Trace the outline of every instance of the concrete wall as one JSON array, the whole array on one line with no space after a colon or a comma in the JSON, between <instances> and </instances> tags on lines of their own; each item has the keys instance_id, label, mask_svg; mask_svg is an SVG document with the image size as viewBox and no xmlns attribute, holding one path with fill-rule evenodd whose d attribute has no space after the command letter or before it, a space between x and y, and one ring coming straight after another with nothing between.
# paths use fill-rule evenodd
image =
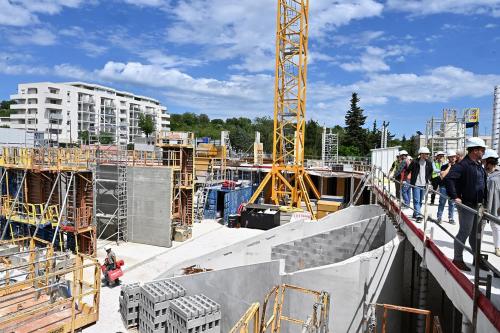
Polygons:
<instances>
[{"instance_id":1,"label":"concrete wall","mask_svg":"<svg viewBox=\"0 0 500 333\"><path fill-rule=\"evenodd\" d=\"M402 273L403 251L397 236L392 241L377 249L351 258L345 261L335 264L303 270L285 275L282 279L282 283L286 283L316 290L330 292L330 306L329 327L332 332L363 332L363 317L365 310L365 304L377 302L382 303L401 304ZM304 318L312 312L312 308L304 305L311 304L310 297L297 293L290 293L283 314L298 318ZM391 326L388 332L400 332L398 320L391 320Z\"/></svg>"},{"instance_id":2,"label":"concrete wall","mask_svg":"<svg viewBox=\"0 0 500 333\"><path fill-rule=\"evenodd\" d=\"M152 245L170 247L172 246L171 235L171 214L172 192L172 169L164 167L128 167L127 172L127 183L128 235L128 241Z\"/></svg>"},{"instance_id":3,"label":"concrete wall","mask_svg":"<svg viewBox=\"0 0 500 333\"><path fill-rule=\"evenodd\" d=\"M273 286L285 283L315 290L329 292L331 300L329 319L329 329L333 332L363 332L363 317L366 310L365 304L376 303L402 304L403 272L403 247L397 235L385 245L369 252L361 254L339 263L303 270L288 274L283 273L283 263L274 261L213 271L174 278L174 280L187 289L188 295L202 293L222 305L222 332L228 332L254 301L262 304L264 297ZM313 298L309 295L291 291L286 294L283 315L305 320L312 312ZM389 324L389 332L400 332L400 320L394 315ZM298 326L289 327L284 321L282 332L297 332ZM267 313L267 319L272 313L272 302L269 303Z\"/></svg>"},{"instance_id":4,"label":"concrete wall","mask_svg":"<svg viewBox=\"0 0 500 333\"><path fill-rule=\"evenodd\" d=\"M364 220L332 230L275 246L272 249L271 256L271 260L284 259L286 263L285 272L291 272L307 268L321 266L342 261L355 255L375 249L385 244L385 230L387 218L386 215Z\"/></svg>"},{"instance_id":5,"label":"concrete wall","mask_svg":"<svg viewBox=\"0 0 500 333\"><path fill-rule=\"evenodd\" d=\"M173 280L183 286L187 291L187 295L203 294L210 298L221 305L222 318L221 321L221 332L229 332L234 325L243 315L252 303L257 302L262 303L265 294L274 286L280 284L280 261L270 262L202 273L174 278ZM254 278L258 275L258 279Z\"/></svg>"},{"instance_id":6,"label":"concrete wall","mask_svg":"<svg viewBox=\"0 0 500 333\"><path fill-rule=\"evenodd\" d=\"M252 264L271 260L271 249L273 246L305 237L365 219L375 218L386 213L379 206L375 205L367 205L365 206L356 206L347 208L329 215L322 219L317 221L300 221L292 222L270 230L249 239L183 262L173 267L159 277L166 277L175 274L182 274L182 268L193 265L214 269L221 269L238 266Z\"/></svg>"}]
</instances>

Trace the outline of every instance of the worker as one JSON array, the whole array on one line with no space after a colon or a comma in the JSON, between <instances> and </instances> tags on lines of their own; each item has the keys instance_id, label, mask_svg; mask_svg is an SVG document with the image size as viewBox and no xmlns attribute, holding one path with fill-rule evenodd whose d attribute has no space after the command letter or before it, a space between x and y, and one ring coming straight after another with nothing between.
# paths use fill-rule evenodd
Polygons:
<instances>
[{"instance_id":1,"label":"worker","mask_svg":"<svg viewBox=\"0 0 500 333\"><path fill-rule=\"evenodd\" d=\"M432 163L433 170L431 178L431 183L433 191L435 191L431 193L431 197L430 204L434 206L435 200L436 192L438 189L438 187L441 182L440 174L442 165L443 165L443 161L445 153L443 151L439 151L435 153L434 159Z\"/></svg>"},{"instance_id":2,"label":"worker","mask_svg":"<svg viewBox=\"0 0 500 333\"><path fill-rule=\"evenodd\" d=\"M483 156L483 165L488 176L487 181L488 196L487 197L487 212L496 217L500 216L500 170L498 167L499 156L496 151L488 148ZM495 256L500 256L500 225L499 225L493 221L490 221L492 232L495 251Z\"/></svg>"},{"instance_id":3,"label":"worker","mask_svg":"<svg viewBox=\"0 0 500 333\"><path fill-rule=\"evenodd\" d=\"M409 159L407 150L401 150L399 153L400 162L397 169L394 173L394 178L396 181L396 186L397 196L399 200L399 194L400 190L403 202L408 207L410 203L410 188L407 181L407 174L408 176L407 170L411 160ZM402 189L399 189L398 184L402 185Z\"/></svg>"},{"instance_id":4,"label":"worker","mask_svg":"<svg viewBox=\"0 0 500 333\"><path fill-rule=\"evenodd\" d=\"M476 231L478 222L476 213L467 210L461 206L462 204L477 211L479 205L484 203L486 197L487 175L481 164L482 158L485 152L486 146L485 141L478 137L472 137L466 140L467 155L458 163L454 165L444 179L448 197L456 202L459 218L459 230L456 237L460 242L454 240L454 257L453 262L456 267L464 271L472 271L463 260L463 253L465 241L469 238L469 243L474 254L476 246ZM479 267L482 269L488 270L480 258Z\"/></svg>"},{"instance_id":5,"label":"worker","mask_svg":"<svg viewBox=\"0 0 500 333\"><path fill-rule=\"evenodd\" d=\"M400 200L401 184L397 178L396 172L397 172L402 161L402 156L401 152L397 152L396 158L393 162L389 171L389 178L391 179L395 179L395 185L396 197Z\"/></svg>"},{"instance_id":6,"label":"worker","mask_svg":"<svg viewBox=\"0 0 500 333\"><path fill-rule=\"evenodd\" d=\"M421 208L422 202L424 198L424 194L425 188L429 182L432 174L433 169L432 164L429 160L430 150L426 147L421 147L418 152L419 155L417 159L413 160L408 167L408 171L411 172L410 183L413 187L412 189L413 199L413 207L414 205L413 217L418 223L422 221L423 217L421 213Z\"/></svg>"},{"instance_id":7,"label":"worker","mask_svg":"<svg viewBox=\"0 0 500 333\"><path fill-rule=\"evenodd\" d=\"M464 158L465 154L463 150L457 150L456 153L456 162L454 163L458 163Z\"/></svg>"},{"instance_id":8,"label":"worker","mask_svg":"<svg viewBox=\"0 0 500 333\"><path fill-rule=\"evenodd\" d=\"M105 274L105 278L106 282L109 282L108 276L108 272L113 270L116 269L116 257L114 253L109 245L106 245L104 248L107 254L107 255L104 261L104 264L106 268Z\"/></svg>"},{"instance_id":9,"label":"worker","mask_svg":"<svg viewBox=\"0 0 500 333\"><path fill-rule=\"evenodd\" d=\"M451 224L455 224L454 217L454 212L455 204L453 200L448 199L445 185L443 179L447 176L451 169L455 165L457 157L455 150L449 150L447 154L448 163L442 165L440 172L440 178L441 180L439 184L439 191L440 193L438 210L437 215L437 223L441 223L442 219L442 216L446 202L448 200L448 222Z\"/></svg>"}]
</instances>

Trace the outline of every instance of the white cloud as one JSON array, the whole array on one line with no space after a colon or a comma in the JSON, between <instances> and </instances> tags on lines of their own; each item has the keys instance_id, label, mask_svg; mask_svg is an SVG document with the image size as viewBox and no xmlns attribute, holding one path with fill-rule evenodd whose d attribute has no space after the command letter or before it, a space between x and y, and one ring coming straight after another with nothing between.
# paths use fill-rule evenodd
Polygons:
<instances>
[{"instance_id":1,"label":"white cloud","mask_svg":"<svg viewBox=\"0 0 500 333\"><path fill-rule=\"evenodd\" d=\"M408 12L415 15L425 15L443 13L468 14L484 14L491 15L496 17L500 16L500 0L419 0L388 0L386 4L387 8L399 11Z\"/></svg>"},{"instance_id":2,"label":"white cloud","mask_svg":"<svg viewBox=\"0 0 500 333\"><path fill-rule=\"evenodd\" d=\"M367 46L364 53L360 57L359 61L353 62L349 62L340 64L340 67L345 70L350 72L354 71L367 72L375 72L386 71L390 69L390 66L386 63L386 59L392 58L396 61L401 62L405 60L405 55L418 52L415 48L405 45L392 45L385 48L374 47L372 46Z\"/></svg>"},{"instance_id":3,"label":"white cloud","mask_svg":"<svg viewBox=\"0 0 500 333\"><path fill-rule=\"evenodd\" d=\"M34 23L38 22L38 18L31 12L25 8L17 4L12 3L8 0L0 0L0 25L17 26L25 26Z\"/></svg>"},{"instance_id":4,"label":"white cloud","mask_svg":"<svg viewBox=\"0 0 500 333\"><path fill-rule=\"evenodd\" d=\"M82 42L78 44L78 47L84 51L89 57L97 57L105 53L108 49L108 47L95 43L88 41L82 41Z\"/></svg>"},{"instance_id":5,"label":"white cloud","mask_svg":"<svg viewBox=\"0 0 500 333\"><path fill-rule=\"evenodd\" d=\"M73 8L79 7L84 2L81 0L0 0L0 25L15 26L26 26L40 22L36 13L52 15L59 13L64 7Z\"/></svg>"},{"instance_id":6,"label":"white cloud","mask_svg":"<svg viewBox=\"0 0 500 333\"><path fill-rule=\"evenodd\" d=\"M7 39L13 44L18 45L34 45L47 46L55 44L57 41L56 35L49 30L42 28L37 29L24 30L17 32L11 33L7 35Z\"/></svg>"},{"instance_id":7,"label":"white cloud","mask_svg":"<svg viewBox=\"0 0 500 333\"><path fill-rule=\"evenodd\" d=\"M92 73L90 73L87 71L77 66L76 66L69 64L62 64L54 66L54 74L58 76L64 77L81 80L87 81L91 81L95 80Z\"/></svg>"},{"instance_id":8,"label":"white cloud","mask_svg":"<svg viewBox=\"0 0 500 333\"><path fill-rule=\"evenodd\" d=\"M244 1L220 0L203 0L199 1L180 1L168 11L173 17L173 22L167 29L167 39L173 43L182 44L194 44L202 46L207 58L214 60L241 58L241 63L231 68L242 69L251 72L270 70L274 69L274 64L276 17L276 4L267 0ZM380 15L384 5L372 0L319 0L310 3L310 36L322 37L338 27L350 23L351 21Z\"/></svg>"},{"instance_id":9,"label":"white cloud","mask_svg":"<svg viewBox=\"0 0 500 333\"><path fill-rule=\"evenodd\" d=\"M200 66L205 62L202 60L178 56L173 54L169 55L157 49L151 49L147 50L138 52L141 57L149 61L149 63L156 65L169 68L175 67L192 66Z\"/></svg>"},{"instance_id":10,"label":"white cloud","mask_svg":"<svg viewBox=\"0 0 500 333\"><path fill-rule=\"evenodd\" d=\"M351 92L358 92L362 99L364 105L384 105L391 99L411 103L415 102L424 103L445 103L458 98L466 97L477 98L491 95L494 86L500 82L500 75L484 74L477 74L454 66L441 66L433 69L421 75L412 73L390 74L370 74L367 79L347 85L332 85L320 82L311 85L309 101L313 99L314 103L321 102L325 105L335 104L340 100L348 100Z\"/></svg>"},{"instance_id":11,"label":"white cloud","mask_svg":"<svg viewBox=\"0 0 500 333\"><path fill-rule=\"evenodd\" d=\"M36 75L44 75L48 73L49 69L43 66L36 66L28 63L31 59L31 57L27 55L10 54L4 53L0 53L0 73L8 75L23 75L27 74Z\"/></svg>"},{"instance_id":12,"label":"white cloud","mask_svg":"<svg viewBox=\"0 0 500 333\"><path fill-rule=\"evenodd\" d=\"M143 7L163 7L168 5L170 1L160 0L122 0L126 3L132 5Z\"/></svg>"},{"instance_id":13,"label":"white cloud","mask_svg":"<svg viewBox=\"0 0 500 333\"><path fill-rule=\"evenodd\" d=\"M488 23L490 24L487 24L483 27L487 29L492 29L497 27L497 24Z\"/></svg>"}]
</instances>

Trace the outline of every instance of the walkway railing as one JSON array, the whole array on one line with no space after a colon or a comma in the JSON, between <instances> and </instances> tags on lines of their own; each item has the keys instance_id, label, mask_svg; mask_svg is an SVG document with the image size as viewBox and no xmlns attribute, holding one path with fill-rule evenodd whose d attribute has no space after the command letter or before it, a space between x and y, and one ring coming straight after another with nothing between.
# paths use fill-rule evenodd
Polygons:
<instances>
[{"instance_id":1,"label":"walkway railing","mask_svg":"<svg viewBox=\"0 0 500 333\"><path fill-rule=\"evenodd\" d=\"M378 167L372 167L372 176L367 179L371 179L371 185L377 189L382 196L381 203L390 209L395 207L391 204L395 204L398 209L394 211L398 218L398 224L402 223L402 208L405 207L415 211L414 207L411 207L403 202L403 188L418 188L424 191L422 203L423 216L423 262L425 265L425 257L428 246L429 239L432 239L432 228L431 231L431 237L428 236L427 227L430 221L456 242L462 245L464 249L473 255L475 264L474 269L473 309L472 328L473 332L476 332L477 324L478 301L481 293L480 286L485 284L486 288L486 297L490 299L491 291L491 275L487 278L481 278L479 273L480 271L479 262L483 262L496 276L500 276L500 267L496 267L481 254L482 234L483 228L486 221L500 225L500 218L485 211L484 206L480 204L477 209L472 208L456 201L455 206L471 213L477 217L477 221L476 234L469 237L476 237L476 247L474 251L460 240L435 219L429 216L428 201L428 196L433 193L443 197L447 200L451 200L448 196L433 190L429 184L423 188L409 184L409 182L397 180L389 176ZM399 185L399 195L395 195L391 190L391 184Z\"/></svg>"}]
</instances>

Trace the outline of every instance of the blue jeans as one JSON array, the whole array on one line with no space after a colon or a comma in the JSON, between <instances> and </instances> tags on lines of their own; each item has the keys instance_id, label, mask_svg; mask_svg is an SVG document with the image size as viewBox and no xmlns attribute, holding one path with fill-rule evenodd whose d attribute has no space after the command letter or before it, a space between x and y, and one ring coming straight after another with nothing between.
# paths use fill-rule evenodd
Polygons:
<instances>
[{"instance_id":1,"label":"blue jeans","mask_svg":"<svg viewBox=\"0 0 500 333\"><path fill-rule=\"evenodd\" d=\"M407 181L405 181L403 182L402 193L402 198L405 205L408 206L410 205L410 186L409 186Z\"/></svg>"},{"instance_id":2,"label":"blue jeans","mask_svg":"<svg viewBox=\"0 0 500 333\"><path fill-rule=\"evenodd\" d=\"M413 198L413 204L414 208L413 217L416 218L422 215L420 211L421 211L422 202L424 199L424 195L425 187L419 186L417 186L412 188Z\"/></svg>"},{"instance_id":3,"label":"blue jeans","mask_svg":"<svg viewBox=\"0 0 500 333\"><path fill-rule=\"evenodd\" d=\"M447 198L447 194L446 189L444 186L440 186L439 190L440 194L438 210L437 215L438 220L441 220L446 202L447 200L448 202L448 217L449 221L454 220L454 212L455 204L453 200L445 199Z\"/></svg>"}]
</instances>

